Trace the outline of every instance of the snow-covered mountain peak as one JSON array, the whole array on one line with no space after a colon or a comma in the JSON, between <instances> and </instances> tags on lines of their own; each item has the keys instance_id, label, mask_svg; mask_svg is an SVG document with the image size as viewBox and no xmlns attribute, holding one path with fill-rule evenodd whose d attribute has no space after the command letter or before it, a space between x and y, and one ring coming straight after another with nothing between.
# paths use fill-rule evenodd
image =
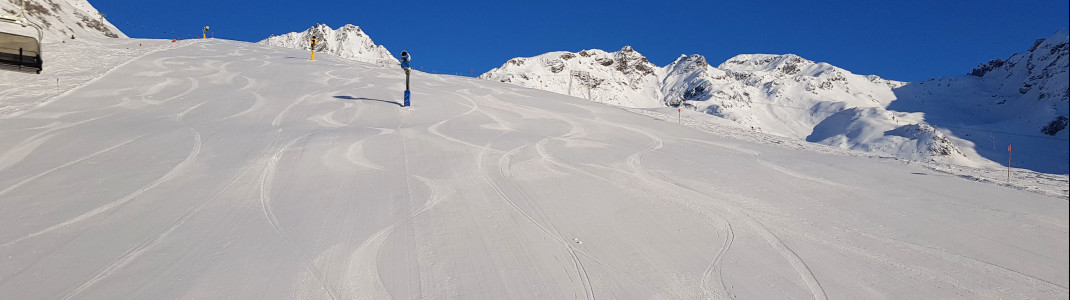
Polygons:
<instances>
[{"instance_id":1,"label":"snow-covered mountain peak","mask_svg":"<svg viewBox=\"0 0 1070 300\"><path fill-rule=\"evenodd\" d=\"M613 53L616 58L616 69L627 74L629 73L636 72L642 75L646 75L653 74L658 67L652 63L644 56L635 50L630 46L624 46L621 50Z\"/></svg>"},{"instance_id":2,"label":"snow-covered mountain peak","mask_svg":"<svg viewBox=\"0 0 1070 300\"><path fill-rule=\"evenodd\" d=\"M729 72L741 74L758 74L778 77L805 76L835 78L842 80L847 77L850 72L827 63L823 63L816 62L806 59L794 54L775 55L771 54L743 54L734 57L721 64L718 68Z\"/></svg>"},{"instance_id":3,"label":"snow-covered mountain peak","mask_svg":"<svg viewBox=\"0 0 1070 300\"><path fill-rule=\"evenodd\" d=\"M41 1L26 1L25 6L25 15L29 21L43 27L44 42L57 42L74 38L123 38L128 37L112 24L86 0L43 0ZM20 15L23 7L15 4L11 1L0 1L0 15Z\"/></svg>"},{"instance_id":4,"label":"snow-covered mountain peak","mask_svg":"<svg viewBox=\"0 0 1070 300\"><path fill-rule=\"evenodd\" d=\"M1064 108L1068 98L1068 86L1070 67L1070 44L1068 30L1061 30L1050 37L1036 40L1027 52L1015 54L1006 60L998 59L980 65L969 74L981 78L981 84L1004 98L1014 98L1020 95L1028 99L1035 99L1046 102L1063 102Z\"/></svg>"},{"instance_id":5,"label":"snow-covered mountain peak","mask_svg":"<svg viewBox=\"0 0 1070 300\"><path fill-rule=\"evenodd\" d=\"M577 52L555 51L532 57L520 57L511 59L501 66L481 75L480 78L504 82L510 82L518 85L588 98L595 101L616 105L632 107L661 107L659 81L665 71L651 62L639 52L629 46L624 46L619 51L609 52L599 49L590 49Z\"/></svg>"},{"instance_id":6,"label":"snow-covered mountain peak","mask_svg":"<svg viewBox=\"0 0 1070 300\"><path fill-rule=\"evenodd\" d=\"M681 54L677 59L665 67L666 76L664 81L669 81L671 77L674 77L684 75L692 76L696 74L705 74L714 77L723 77L727 73L710 65L705 57L697 54L689 55Z\"/></svg>"},{"instance_id":7,"label":"snow-covered mountain peak","mask_svg":"<svg viewBox=\"0 0 1070 300\"><path fill-rule=\"evenodd\" d=\"M697 54L690 55L682 54L674 61L665 68L670 69L674 69L679 68L683 66L690 68L705 67L709 65L705 57L701 55Z\"/></svg>"},{"instance_id":8,"label":"snow-covered mountain peak","mask_svg":"<svg viewBox=\"0 0 1070 300\"><path fill-rule=\"evenodd\" d=\"M720 65L718 68L736 71L758 71L762 70L767 71L774 69L778 66L790 63L796 64L803 63L812 64L813 62L793 54L741 54L731 58Z\"/></svg>"},{"instance_id":9,"label":"snow-covered mountain peak","mask_svg":"<svg viewBox=\"0 0 1070 300\"><path fill-rule=\"evenodd\" d=\"M325 24L318 24L302 32L293 32L281 35L274 35L257 43L266 45L309 50L311 37L315 36L317 40L316 51L334 55L344 58L372 63L385 64L395 64L399 62L383 45L376 45L372 40L359 26L348 24L335 29Z\"/></svg>"},{"instance_id":10,"label":"snow-covered mountain peak","mask_svg":"<svg viewBox=\"0 0 1070 300\"><path fill-rule=\"evenodd\" d=\"M1064 29L1047 38L1037 39L1027 52L1015 54L1006 60L996 59L985 64L981 64L969 74L978 77L1010 77L1017 73L1024 71L1028 73L1036 72L1041 73L1048 72L1048 73L1061 71L1065 71L1068 44L1068 31ZM1048 74L1042 77L1050 77ZM1037 67L1042 68L1037 71Z\"/></svg>"}]
</instances>

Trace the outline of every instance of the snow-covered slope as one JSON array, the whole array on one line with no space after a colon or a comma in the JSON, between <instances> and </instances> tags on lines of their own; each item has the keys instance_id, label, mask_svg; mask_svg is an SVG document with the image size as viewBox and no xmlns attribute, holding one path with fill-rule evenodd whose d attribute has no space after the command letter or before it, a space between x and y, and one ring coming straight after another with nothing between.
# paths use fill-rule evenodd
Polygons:
<instances>
[{"instance_id":1,"label":"snow-covered slope","mask_svg":"<svg viewBox=\"0 0 1070 300\"><path fill-rule=\"evenodd\" d=\"M665 100L670 103L676 101L714 115L724 114L751 115L756 119L754 124L742 124L752 126L759 130L787 137L804 138L812 134L812 128L830 115L852 107L862 108L877 107L894 99L890 89L902 84L897 82L884 80L875 76L859 76L826 63L818 63L789 54L785 55L739 55L721 64L718 68L730 82L736 84L736 88L727 90L701 84L686 85L673 91L684 91L681 95Z\"/></svg>"},{"instance_id":2,"label":"snow-covered slope","mask_svg":"<svg viewBox=\"0 0 1070 300\"><path fill-rule=\"evenodd\" d=\"M166 41L128 40L158 46L45 103L0 118L0 292L0 299L418 299L558 299L593 298L678 299L1067 298L1070 280L1067 200L968 179L977 174L947 174L889 159L790 149L773 143L755 143L768 135L745 130L737 140L568 96L478 79L413 73L413 107L399 108L404 78L399 70L327 56L314 62L294 58L305 51L214 39L185 41L175 46ZM91 45L70 43L56 55L75 57L71 66L94 63ZM55 87L19 87L28 94L53 95Z\"/></svg>"},{"instance_id":3,"label":"snow-covered slope","mask_svg":"<svg viewBox=\"0 0 1070 300\"><path fill-rule=\"evenodd\" d=\"M1015 54L1006 60L998 59L981 65L967 75L931 79L911 84L895 90L897 100L887 107L895 111L924 113L926 121L936 126L945 127L978 155L991 160L1007 162L1007 145L1013 145L1013 165L1051 173L1070 173L1070 145L1067 128L1070 98L1067 93L1070 88L1070 48L1068 31L1062 30L1047 38L1039 39L1025 52Z\"/></svg>"},{"instance_id":4,"label":"snow-covered slope","mask_svg":"<svg viewBox=\"0 0 1070 300\"><path fill-rule=\"evenodd\" d=\"M874 75L858 75L826 63L814 62L795 55L748 54L736 56L714 68L700 55L682 56L664 68L644 64L657 84L630 84L625 80L606 80L625 76L631 69L593 68L589 64L564 63L576 53L554 52L530 58L517 58L479 77L577 96L577 76L568 76L574 70L594 70L595 84L579 86L591 89L592 100L628 107L682 107L732 121L744 128L846 149L861 150L915 160L929 160L971 166L997 167L1007 158L991 148L978 149L978 134L961 134L955 127L968 125L972 129L986 132L986 137L1013 135L1040 135L1044 132L1054 133L1050 141L1062 141L1061 146L1046 141L1036 145L1021 139L1000 140L1026 144L1034 151L1019 161L1019 166L1056 173L1067 173L1066 133L1057 133L1067 122L1066 31L1061 31L1050 38L1040 40L1025 54L1019 54L1006 61L998 60L978 68L970 78L935 79L924 89L925 82L912 84L884 79ZM1003 107L996 107L1011 98L1025 98ZM989 104L979 103L974 99L991 99ZM605 53L599 50L586 50L582 53ZM939 117L951 113L954 117Z\"/></svg>"},{"instance_id":5,"label":"snow-covered slope","mask_svg":"<svg viewBox=\"0 0 1070 300\"><path fill-rule=\"evenodd\" d=\"M46 43L57 43L62 40L70 40L72 35L76 38L123 38L128 37L105 18L86 0L41 0L33 1L27 0L25 6L27 19L34 23L43 27L44 38ZM20 14L22 10L18 0L13 1L0 1L0 15L11 15Z\"/></svg>"},{"instance_id":6,"label":"snow-covered slope","mask_svg":"<svg viewBox=\"0 0 1070 300\"><path fill-rule=\"evenodd\" d=\"M755 119L754 125L740 122L760 131L846 149L861 150L911 159L935 160L966 164L970 163L957 147L940 132L924 122L922 115L900 113L883 109L896 98L893 90L906 84L901 82L886 80L879 77L858 75L826 63L818 63L790 54L786 55L738 55L717 67L741 87L728 90L727 99L724 99L726 90L698 85L689 88L715 91L716 97L703 98L702 95L680 98L684 106L691 106L715 116L749 115Z\"/></svg>"},{"instance_id":7,"label":"snow-covered slope","mask_svg":"<svg viewBox=\"0 0 1070 300\"><path fill-rule=\"evenodd\" d=\"M368 35L358 26L347 24L337 29L333 29L324 24L318 24L302 32L295 32L279 35L274 35L259 42L259 44L289 48L309 50L311 37L315 35L317 39L316 52L331 54L348 59L381 64L397 64L398 60L382 45L376 45Z\"/></svg>"}]
</instances>

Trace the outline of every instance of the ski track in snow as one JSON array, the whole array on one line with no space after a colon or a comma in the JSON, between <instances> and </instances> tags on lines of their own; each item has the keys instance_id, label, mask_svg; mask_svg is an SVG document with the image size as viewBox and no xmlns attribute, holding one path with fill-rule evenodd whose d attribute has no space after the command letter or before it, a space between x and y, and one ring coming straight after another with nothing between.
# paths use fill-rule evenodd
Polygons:
<instances>
[{"instance_id":1,"label":"ski track in snow","mask_svg":"<svg viewBox=\"0 0 1070 300\"><path fill-rule=\"evenodd\" d=\"M466 100L470 106L470 110L460 115L438 122L428 128L429 132L452 141L471 147L479 149L477 160L477 167L484 182L494 190L500 198L514 210L552 239L565 246L568 252L581 283L586 299L594 299L594 294L589 277L570 243L558 233L554 233L517 205L487 173L485 163L487 152L500 152L490 148L489 144L480 146L442 134L437 128L448 121L479 111L479 107L474 100L469 97L456 92L436 89L440 91L450 93ZM498 162L500 175L504 176L502 160L506 159L512 154L527 146L522 146L511 150L502 156ZM497 136L499 137L511 129L500 119L485 112L481 112L496 122L502 128L506 130Z\"/></svg>"},{"instance_id":2,"label":"ski track in snow","mask_svg":"<svg viewBox=\"0 0 1070 300\"><path fill-rule=\"evenodd\" d=\"M263 212L273 230L292 250L294 254L316 278L331 299L337 299L338 293L328 284L322 271L303 257L299 247L292 241L284 231L274 213L271 205L272 199L271 195L275 173L277 172L278 164L285 152L295 144L317 132L311 132L294 139L280 148L265 164L261 177L260 201ZM273 123L273 127L278 125Z\"/></svg>"},{"instance_id":3,"label":"ski track in snow","mask_svg":"<svg viewBox=\"0 0 1070 300\"><path fill-rule=\"evenodd\" d=\"M701 279L701 285L704 295L708 298L713 298L716 296L722 299L730 299L734 298L731 294L724 282L722 267L722 261L734 242L735 240L735 234L730 222L723 218L722 228L726 236L724 242L714 258L703 273ZM716 278L718 286L714 288L711 283L712 278Z\"/></svg>"},{"instance_id":4,"label":"ski track in snow","mask_svg":"<svg viewBox=\"0 0 1070 300\"><path fill-rule=\"evenodd\" d=\"M413 177L430 188L431 192L430 196L418 210L380 230L364 241L350 256L349 261L356 265L347 268L345 278L350 279L343 283L348 284L346 291L360 299L381 299L392 298L384 284L378 270L378 256L384 243L389 236L399 226L410 221L433 208L442 200L437 190L444 188L440 184L436 184L429 179L414 175Z\"/></svg>"},{"instance_id":5,"label":"ski track in snow","mask_svg":"<svg viewBox=\"0 0 1070 300\"><path fill-rule=\"evenodd\" d=\"M580 279L586 300L595 298L591 285L589 277L584 269L583 264L575 254L575 250L569 242L557 232L550 230L537 220L530 214L518 206L489 175L486 170L485 161L486 152L489 150L489 146L481 149L477 160L482 179L496 192L500 199L504 200L511 208L522 216L529 222L551 238L565 246L568 251L578 277ZM525 147L522 146L509 151L513 153ZM499 173L502 167L501 160L499 160ZM508 158L508 153L501 158Z\"/></svg>"},{"instance_id":6,"label":"ski track in snow","mask_svg":"<svg viewBox=\"0 0 1070 300\"><path fill-rule=\"evenodd\" d=\"M202 210L209 204L216 201L221 195L242 178L248 175L252 171L251 167L246 169L220 188L210 197L201 202L183 215L166 229L162 231L141 243L136 245L128 250L120 257L93 277L75 289L66 294L62 299L72 299L79 294L90 287L136 260L145 252L160 244L172 233L183 225L191 218Z\"/></svg>"},{"instance_id":7,"label":"ski track in snow","mask_svg":"<svg viewBox=\"0 0 1070 300\"><path fill-rule=\"evenodd\" d=\"M201 151L201 136L196 130L190 129L194 136L194 145L188 156L165 174L152 182L121 198L72 218L60 223L1 245L0 248L4 248L31 238L63 228L73 224L87 220L98 215L107 213L133 200L145 192L153 188L178 176L190 165Z\"/></svg>"},{"instance_id":8,"label":"ski track in snow","mask_svg":"<svg viewBox=\"0 0 1070 300\"><path fill-rule=\"evenodd\" d=\"M56 167L37 174L33 176L29 177L2 190L0 190L0 197L15 189L25 184L47 175L58 170L77 164L124 146L139 140L145 136L143 135L138 137L125 141L116 145L96 152L86 156L66 163Z\"/></svg>"},{"instance_id":9,"label":"ski track in snow","mask_svg":"<svg viewBox=\"0 0 1070 300\"><path fill-rule=\"evenodd\" d=\"M552 223L548 223L553 232L545 227L537 220L522 209L513 201L505 195L497 185L491 183L495 190L518 212L552 238L567 247L576 264L576 268L582 277L585 291L590 298L594 298L593 286L591 286L589 277L586 273L576 253L578 253L600 265L651 290L676 297L685 297L683 292L684 288L678 285L674 291L655 288L638 279L632 277L625 272L619 270L594 258L591 254L575 247L563 237ZM553 158L545 149L545 143L552 139L566 141L582 135L584 131L578 123L562 118L556 118L565 122L571 126L570 131L563 136L546 138L536 143L537 151L544 161L586 176L614 185L621 184L607 178L585 171L576 166L569 165ZM638 164L638 154L649 152L661 147L659 139L656 145L632 155L626 161ZM598 121L603 125L611 125L607 122L600 121L598 116L592 111L592 121ZM503 159L525 147L519 147L503 155ZM583 107L569 103L565 104L586 110L588 109ZM504 177L505 172L503 163L499 162ZM537 204L533 201L528 201L537 209ZM548 220L543 213L542 219ZM664 274L668 278L668 274Z\"/></svg>"},{"instance_id":10,"label":"ski track in snow","mask_svg":"<svg viewBox=\"0 0 1070 300\"><path fill-rule=\"evenodd\" d=\"M0 169L5 169L19 162L44 143L52 138L51 133L61 130L71 128L105 118L114 114L108 114L103 116L92 118L63 125L54 126L48 125L49 129L46 130L27 138L2 155L0 155Z\"/></svg>"},{"instance_id":11,"label":"ski track in snow","mask_svg":"<svg viewBox=\"0 0 1070 300\"><path fill-rule=\"evenodd\" d=\"M826 293L806 263L773 232L768 229L765 225L748 214L728 205L724 204L719 206L729 211L730 215L734 215L731 219L747 224L756 233L767 241L769 245L791 264L796 272L809 288L815 299L827 299ZM652 140L649 147L631 155L626 159L631 170L627 173L640 177L643 181L656 185L669 185L683 188L699 194L700 197L708 199L710 203L715 203L719 200L693 189L685 187L674 181L664 180L662 176L658 176L652 171L642 166L641 157L663 147L665 143L663 139L647 131L621 124L603 122L604 125L616 127L640 134ZM729 232L732 222L725 220L728 224L725 228L725 235L734 237L734 232ZM691 203L684 203L689 207L700 211L705 210ZM774 168L780 171L796 177L801 175L786 172L781 168ZM725 215L714 212L706 213L722 217ZM663 190L679 190L670 187ZM713 261L719 261L718 254Z\"/></svg>"},{"instance_id":12,"label":"ski track in snow","mask_svg":"<svg viewBox=\"0 0 1070 300\"><path fill-rule=\"evenodd\" d=\"M440 90L441 91L451 93L467 100L471 108L468 112L453 118L447 119L432 126L432 133L452 141L471 147L479 149L478 168L483 179L499 196L503 200L516 212L550 238L560 244L567 250L572 262L572 266L580 279L585 298L590 299L595 299L594 288L580 258L582 256L609 270L633 281L651 290L659 291L664 294L673 294L661 289L654 288L643 281L633 277L625 272L618 269L597 259L590 253L575 247L555 229L551 230L547 226L553 228L552 223L545 225L519 206L503 191L501 186L494 182L488 175L486 171L487 167L484 163L487 152L501 153L499 150L491 149L488 145L480 146L441 134L434 129L447 121L478 111L479 106L470 98L455 92ZM618 184L607 179L570 166L568 168L613 184ZM502 120L496 117L490 117L508 132L508 128ZM523 146L509 151L514 153L527 146ZM573 134L583 131L574 129L568 133ZM499 159L499 172L504 167ZM542 144L550 139L544 139L537 144ZM508 158L508 152L502 158ZM544 157L550 158L544 153ZM548 220L544 215L543 219Z\"/></svg>"},{"instance_id":13,"label":"ski track in snow","mask_svg":"<svg viewBox=\"0 0 1070 300\"><path fill-rule=\"evenodd\" d=\"M825 179L807 175L785 168L762 158L760 152L755 151L725 144L708 141L704 141L695 139L683 139L687 141L726 149L753 156L756 162L763 166L793 177L818 183L841 189L852 189L852 187L847 185Z\"/></svg>"},{"instance_id":14,"label":"ski track in snow","mask_svg":"<svg viewBox=\"0 0 1070 300\"><path fill-rule=\"evenodd\" d=\"M591 254L582 249L576 248L562 236L550 222L550 226L555 230L556 234L552 232L536 220L521 209L513 202L503 195L502 198L508 201L512 207L524 216L530 222L554 240L563 245L567 248L575 263L575 268L584 277L584 291L588 296L593 298L593 286L591 286L589 277L583 269L577 255L582 256L592 261L600 266L634 282L650 290L659 292L663 294L674 294L670 292L651 286L644 281L634 277L626 272L619 269L596 258ZM575 126L565 136L546 138L541 140L534 145L542 161L577 174L581 174L604 182L613 185L619 185L620 183L596 174L588 172L579 167L571 165L556 159L545 148L546 143L553 139L560 140L565 140L574 136L579 135L583 132L582 128L574 123L570 122L568 123ZM517 152L524 147L512 150ZM501 190L495 186L497 191L501 194Z\"/></svg>"},{"instance_id":15,"label":"ski track in snow","mask_svg":"<svg viewBox=\"0 0 1070 300\"><path fill-rule=\"evenodd\" d=\"M512 190L518 191L521 197L528 206L532 208L535 216L544 221L549 228L544 231L559 242L564 244L568 251L570 257L574 263L574 267L581 282L584 293L586 299L595 299L595 292L589 276L577 252L576 246L570 243L539 206L535 198L524 192L522 188L515 183L514 177L509 170L510 162L510 158L521 150L530 146L522 146L514 149L501 156L498 163L500 176L510 183ZM503 200L509 202L510 206L521 214L528 214L500 190L496 184L494 184L495 188L500 194ZM527 219L537 226L541 226L541 223L529 215ZM490 181L489 176L486 180Z\"/></svg>"},{"instance_id":16,"label":"ski track in snow","mask_svg":"<svg viewBox=\"0 0 1070 300\"><path fill-rule=\"evenodd\" d=\"M63 92L55 96L43 99L35 103L27 109L19 110L10 113L0 114L0 119L8 119L13 118L49 105L50 104L65 97L77 94L84 87L93 85L94 83L112 73L116 70L121 69L133 62L138 61L142 58L164 51L191 46L200 43L200 41L189 41L191 42L182 43L176 47L165 47L149 51L136 56L107 70L102 74L76 86L76 87Z\"/></svg>"}]
</instances>

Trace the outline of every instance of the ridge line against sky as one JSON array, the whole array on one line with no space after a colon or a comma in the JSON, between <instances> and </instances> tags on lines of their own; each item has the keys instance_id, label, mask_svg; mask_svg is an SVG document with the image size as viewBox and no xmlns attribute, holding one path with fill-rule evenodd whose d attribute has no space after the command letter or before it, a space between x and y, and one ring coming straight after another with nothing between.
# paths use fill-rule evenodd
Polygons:
<instances>
[{"instance_id":1,"label":"ridge line against sky","mask_svg":"<svg viewBox=\"0 0 1070 300\"><path fill-rule=\"evenodd\" d=\"M617 50L629 44L658 66L665 66L682 54L701 54L715 66L738 54L795 54L810 60L832 64L857 74L876 75L892 80L918 81L930 78L965 74L981 63L1027 51L1034 41L1066 28L1070 22L1070 5L1066 0L976 1L764 1L588 1L581 3L554 0L525 2L505 1L422 1L359 3L348 1L310 3L272 0L255 2L191 0L183 1L95 0L90 2L125 34L135 38L199 38L201 27L211 26L214 37L255 42L276 34L303 31L320 22L336 28L348 23L360 26L374 41L390 50L396 56L402 49L414 53L414 65L431 72L462 75L478 75L504 63L510 58L534 56L553 51L577 51L585 49Z\"/></svg>"}]
</instances>

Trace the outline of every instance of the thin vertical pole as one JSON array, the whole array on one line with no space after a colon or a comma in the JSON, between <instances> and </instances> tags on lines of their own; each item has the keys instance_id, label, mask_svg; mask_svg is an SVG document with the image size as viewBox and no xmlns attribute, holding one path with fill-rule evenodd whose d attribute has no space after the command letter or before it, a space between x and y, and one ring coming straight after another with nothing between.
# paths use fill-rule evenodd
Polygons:
<instances>
[{"instance_id":1,"label":"thin vertical pole","mask_svg":"<svg viewBox=\"0 0 1070 300\"><path fill-rule=\"evenodd\" d=\"M1012 159L1012 148L1010 144L1008 146L1008 161L1007 178L1007 182L1009 185L1010 179L1010 172Z\"/></svg>"}]
</instances>

